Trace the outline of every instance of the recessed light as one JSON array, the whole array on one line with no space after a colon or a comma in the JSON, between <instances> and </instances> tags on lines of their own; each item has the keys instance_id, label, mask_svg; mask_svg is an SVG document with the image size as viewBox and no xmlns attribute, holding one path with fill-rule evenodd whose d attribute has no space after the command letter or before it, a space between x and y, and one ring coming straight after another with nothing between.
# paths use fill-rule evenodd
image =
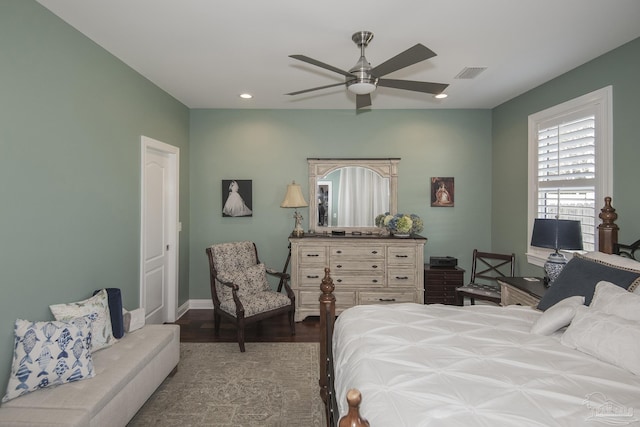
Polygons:
<instances>
[{"instance_id":1,"label":"recessed light","mask_svg":"<svg viewBox=\"0 0 640 427\"><path fill-rule=\"evenodd\" d=\"M241 98L245 99L249 99L253 98L253 95L252 95L248 93L243 93L239 95Z\"/></svg>"},{"instance_id":2,"label":"recessed light","mask_svg":"<svg viewBox=\"0 0 640 427\"><path fill-rule=\"evenodd\" d=\"M443 99L448 97L448 95L444 93L439 93L441 94L436 94L434 97L437 99Z\"/></svg>"}]
</instances>

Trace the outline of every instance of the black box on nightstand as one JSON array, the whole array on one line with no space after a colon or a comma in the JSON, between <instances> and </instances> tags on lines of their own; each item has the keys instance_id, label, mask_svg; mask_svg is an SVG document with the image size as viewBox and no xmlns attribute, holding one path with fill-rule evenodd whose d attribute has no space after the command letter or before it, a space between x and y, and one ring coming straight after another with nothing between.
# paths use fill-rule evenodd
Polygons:
<instances>
[{"instance_id":1,"label":"black box on nightstand","mask_svg":"<svg viewBox=\"0 0 640 427\"><path fill-rule=\"evenodd\" d=\"M429 262L430 266L436 268L441 267L448 268L452 268L457 266L457 258L452 257L448 256L431 256Z\"/></svg>"}]
</instances>

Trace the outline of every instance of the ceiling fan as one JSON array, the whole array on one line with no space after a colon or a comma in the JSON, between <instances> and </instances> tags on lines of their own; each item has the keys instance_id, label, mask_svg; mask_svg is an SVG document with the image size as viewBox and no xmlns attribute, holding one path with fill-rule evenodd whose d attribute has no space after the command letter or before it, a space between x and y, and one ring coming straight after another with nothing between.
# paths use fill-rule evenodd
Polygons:
<instances>
[{"instance_id":1,"label":"ceiling fan","mask_svg":"<svg viewBox=\"0 0 640 427\"><path fill-rule=\"evenodd\" d=\"M345 82L332 84L288 93L287 95L295 95L342 85L346 85L347 89L356 95L356 109L371 106L371 93L379 86L435 94L440 94L447 88L448 84L404 80L386 79L382 77L395 71L436 56L434 52L421 44L417 44L392 58L373 68L365 57L364 51L373 38L373 33L368 31L361 31L353 34L352 39L361 50L361 56L357 63L348 71L343 70L303 55L290 55L290 57L337 73L345 76Z\"/></svg>"}]
</instances>

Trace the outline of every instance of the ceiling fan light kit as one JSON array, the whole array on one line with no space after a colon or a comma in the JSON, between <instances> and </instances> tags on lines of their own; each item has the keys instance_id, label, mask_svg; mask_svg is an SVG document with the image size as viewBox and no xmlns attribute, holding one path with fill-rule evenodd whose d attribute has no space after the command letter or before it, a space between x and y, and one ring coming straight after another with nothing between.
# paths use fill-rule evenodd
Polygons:
<instances>
[{"instance_id":1,"label":"ceiling fan light kit","mask_svg":"<svg viewBox=\"0 0 640 427\"><path fill-rule=\"evenodd\" d=\"M296 95L326 88L345 85L350 92L356 94L356 109L371 106L371 98L370 94L374 92L378 86L442 95L448 85L439 83L389 79L382 79L381 77L403 68L436 56L434 52L422 45L418 44L373 68L364 55L365 49L373 38L373 33L368 31L361 31L353 34L352 39L361 50L360 59L350 70L346 71L303 55L290 55L290 57L340 74L345 77L345 83L339 83L292 92L286 95Z\"/></svg>"}]
</instances>

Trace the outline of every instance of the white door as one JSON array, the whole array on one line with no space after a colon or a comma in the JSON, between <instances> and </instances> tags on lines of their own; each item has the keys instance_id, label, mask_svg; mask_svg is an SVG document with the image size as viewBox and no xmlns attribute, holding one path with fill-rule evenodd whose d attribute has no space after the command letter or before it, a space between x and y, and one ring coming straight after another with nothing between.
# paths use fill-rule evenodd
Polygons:
<instances>
[{"instance_id":1,"label":"white door","mask_svg":"<svg viewBox=\"0 0 640 427\"><path fill-rule=\"evenodd\" d=\"M177 300L178 208L178 172L178 148L142 136L142 189L141 260L141 274L140 295L141 307L145 308L146 323L157 323L172 322L176 320Z\"/></svg>"}]
</instances>

